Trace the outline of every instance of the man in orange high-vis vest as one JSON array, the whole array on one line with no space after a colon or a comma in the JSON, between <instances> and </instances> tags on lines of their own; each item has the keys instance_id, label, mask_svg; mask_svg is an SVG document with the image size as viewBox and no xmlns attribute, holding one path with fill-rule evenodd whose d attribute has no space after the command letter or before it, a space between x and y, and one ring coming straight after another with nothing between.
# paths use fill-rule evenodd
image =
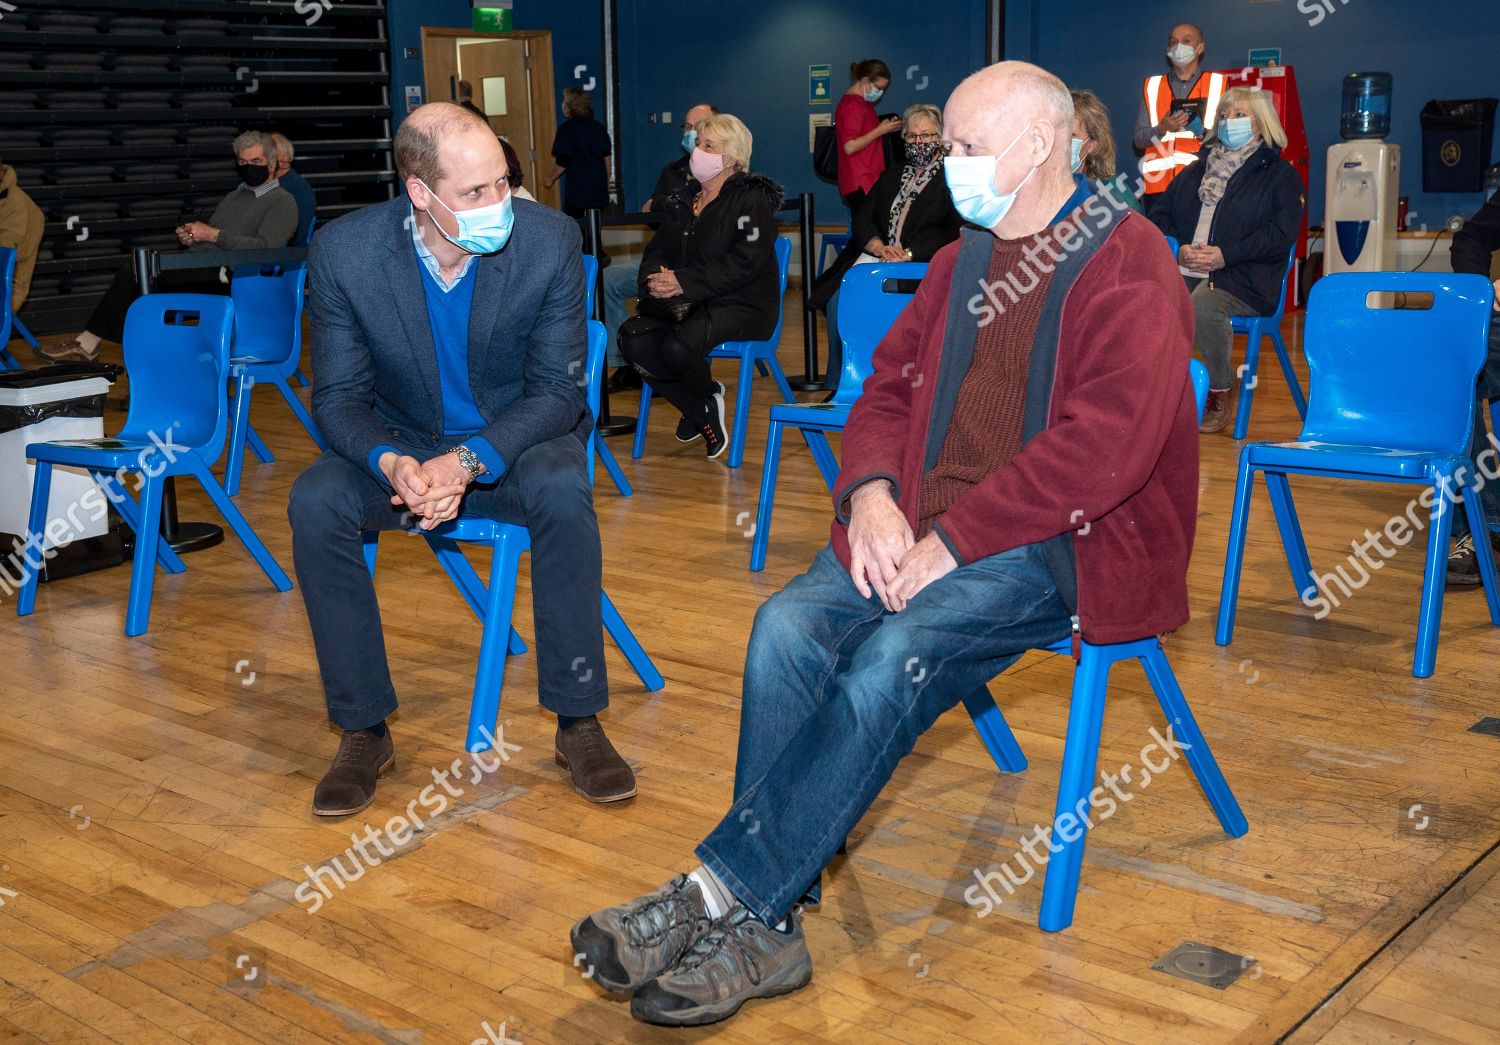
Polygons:
<instances>
[{"instance_id":1,"label":"man in orange high-vis vest","mask_svg":"<svg viewBox=\"0 0 1500 1045\"><path fill-rule=\"evenodd\" d=\"M1144 97L1133 135L1133 145L1143 153L1141 169L1148 208L1185 166L1197 161L1203 138L1213 126L1226 82L1223 74L1201 72L1200 64L1205 48L1202 31L1190 22L1175 26L1169 37L1167 53L1169 72L1148 77L1144 84ZM1184 101L1195 102L1191 110L1173 106Z\"/></svg>"}]
</instances>

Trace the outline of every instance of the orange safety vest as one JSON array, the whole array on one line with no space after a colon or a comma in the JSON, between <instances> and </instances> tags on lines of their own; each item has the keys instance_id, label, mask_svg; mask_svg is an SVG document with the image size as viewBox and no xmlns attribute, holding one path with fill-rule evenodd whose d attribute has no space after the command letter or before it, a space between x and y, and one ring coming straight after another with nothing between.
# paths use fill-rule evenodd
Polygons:
<instances>
[{"instance_id":1,"label":"orange safety vest","mask_svg":"<svg viewBox=\"0 0 1500 1045\"><path fill-rule=\"evenodd\" d=\"M1203 142L1191 131L1185 128L1179 131L1165 133L1145 150L1141 168L1147 196L1165 192L1173 179L1187 166L1197 161ZM1206 131L1213 128L1227 78L1221 73L1201 74L1184 98L1191 99L1206 99L1204 122ZM1145 80L1144 91L1151 127L1157 127L1170 112L1174 97L1165 75L1156 75Z\"/></svg>"}]
</instances>

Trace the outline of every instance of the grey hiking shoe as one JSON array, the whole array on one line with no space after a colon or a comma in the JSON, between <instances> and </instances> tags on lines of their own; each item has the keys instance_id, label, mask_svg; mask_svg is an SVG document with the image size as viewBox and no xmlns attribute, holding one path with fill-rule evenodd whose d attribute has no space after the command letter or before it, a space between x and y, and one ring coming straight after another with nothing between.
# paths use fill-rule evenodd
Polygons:
<instances>
[{"instance_id":1,"label":"grey hiking shoe","mask_svg":"<svg viewBox=\"0 0 1500 1045\"><path fill-rule=\"evenodd\" d=\"M700 889L687 875L679 875L661 888L631 902L597 911L575 925L570 934L575 964L607 990L626 995L655 978L672 965L709 930L711 926Z\"/></svg>"},{"instance_id":2,"label":"grey hiking shoe","mask_svg":"<svg viewBox=\"0 0 1500 1045\"><path fill-rule=\"evenodd\" d=\"M637 990L631 1001L632 1016L645 1022L669 1026L696 1026L718 1022L734 1015L747 1000L785 995L806 986L812 978L812 964L801 926L800 911L792 914L786 931L778 931L757 920L743 905L737 905L727 915L714 921L710 930L691 946L671 968Z\"/></svg>"}]
</instances>

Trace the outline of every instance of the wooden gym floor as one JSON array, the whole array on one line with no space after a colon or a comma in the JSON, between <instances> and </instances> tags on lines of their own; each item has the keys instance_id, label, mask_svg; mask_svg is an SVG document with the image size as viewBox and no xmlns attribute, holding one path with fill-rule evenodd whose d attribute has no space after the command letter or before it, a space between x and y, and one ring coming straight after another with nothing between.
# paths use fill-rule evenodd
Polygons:
<instances>
[{"instance_id":1,"label":"wooden gym floor","mask_svg":"<svg viewBox=\"0 0 1500 1045\"><path fill-rule=\"evenodd\" d=\"M612 808L582 802L552 759L553 720L536 707L533 654L512 660L500 709L509 762L461 780L461 794L418 835L310 913L295 893L307 868L344 854L352 835L402 812L461 751L478 637L475 622L420 540L386 539L377 583L402 710L393 721L399 764L366 814L333 823L309 815L310 794L338 742L326 723L310 638L298 593L276 594L235 542L190 556L186 575L159 575L149 635L123 638L127 567L42 587L36 615L20 620L0 603L0 1039L17 1041L792 1042L1496 1041L1500 1027L1492 990L1500 971L1500 739L1468 730L1497 709L1494 663L1500 644L1476 591L1448 595L1436 676L1410 677L1422 551L1409 545L1324 622L1293 600L1264 493L1255 500L1235 645L1211 641L1238 450L1227 434L1203 438L1199 529L1190 578L1194 620L1167 641L1175 670L1251 823L1245 838L1225 838L1185 765L1169 770L1090 834L1074 927L1054 936L1036 928L1040 874L983 919L963 898L975 875L1016 855L1023 832L1050 821L1068 708L1070 662L1033 653L992 687L1031 761L1025 774L998 775L961 710L924 736L830 869L824 906L806 919L816 972L811 988L781 1001L754 1004L719 1028L672 1033L633 1023L626 1004L603 997L570 962L567 928L591 909L639 894L692 865L691 848L729 804L743 651L754 609L805 565L827 537L828 498L801 440L788 438L767 571L746 571L771 383L758 380L746 465L735 473L670 439L670 410L656 409L646 458L632 463L626 439L612 442L637 492L621 499L602 471L596 488L609 592L668 681L648 696L611 645L609 732L639 772L640 797ZM280 461L248 465L240 505L290 573L287 491L314 451L275 396L259 395L253 417ZM1345 561L1350 542L1405 508L1411 489L1306 481L1295 484L1309 545L1320 571ZM1139 670L1124 664L1114 676L1099 768L1135 762L1163 718ZM1222 990L1167 976L1152 965L1185 940L1248 956L1241 978ZM1251 437L1292 437L1297 419L1268 349ZM781 356L789 373L801 370L800 324L788 322ZM183 485L184 518L214 519L205 497ZM529 582L523 568L517 626L530 636ZM1300 315L1286 326L1297 353Z\"/></svg>"}]
</instances>

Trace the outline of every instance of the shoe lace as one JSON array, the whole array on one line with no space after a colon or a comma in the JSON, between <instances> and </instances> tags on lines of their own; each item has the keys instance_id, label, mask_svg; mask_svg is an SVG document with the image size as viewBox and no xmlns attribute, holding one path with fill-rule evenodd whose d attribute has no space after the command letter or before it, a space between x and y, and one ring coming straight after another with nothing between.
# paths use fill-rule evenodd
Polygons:
<instances>
[{"instance_id":1,"label":"shoe lace","mask_svg":"<svg viewBox=\"0 0 1500 1045\"><path fill-rule=\"evenodd\" d=\"M621 917L621 924L633 943L639 946L651 946L675 929L695 924L703 920L703 916L692 904L687 891L692 886L685 874L674 881L668 894L648 900L638 911L629 912Z\"/></svg>"},{"instance_id":2,"label":"shoe lace","mask_svg":"<svg viewBox=\"0 0 1500 1045\"><path fill-rule=\"evenodd\" d=\"M1470 555L1475 553L1475 549L1473 537L1471 533L1465 533L1458 538L1452 554L1454 557Z\"/></svg>"},{"instance_id":3,"label":"shoe lace","mask_svg":"<svg viewBox=\"0 0 1500 1045\"><path fill-rule=\"evenodd\" d=\"M677 969L688 971L713 961L726 952L742 967L752 984L759 985L762 977L756 951L742 937L752 917L747 909L741 907L726 916L710 922L708 928L686 952L678 964Z\"/></svg>"},{"instance_id":4,"label":"shoe lace","mask_svg":"<svg viewBox=\"0 0 1500 1045\"><path fill-rule=\"evenodd\" d=\"M347 733L336 759L336 765L343 765L362 762L364 758L364 748L371 735L363 730Z\"/></svg>"}]
</instances>

